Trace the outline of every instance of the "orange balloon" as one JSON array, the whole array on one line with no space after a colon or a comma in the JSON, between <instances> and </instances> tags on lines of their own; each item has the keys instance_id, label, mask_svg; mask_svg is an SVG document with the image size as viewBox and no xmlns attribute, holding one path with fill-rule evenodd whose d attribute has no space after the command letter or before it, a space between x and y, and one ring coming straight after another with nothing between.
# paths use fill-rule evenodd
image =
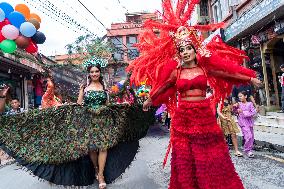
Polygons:
<instances>
[{"instance_id":1,"label":"orange balloon","mask_svg":"<svg viewBox=\"0 0 284 189\"><path fill-rule=\"evenodd\" d=\"M27 21L31 23L32 23L38 31L39 27L40 29L40 24L37 19L33 18L32 18Z\"/></svg>"},{"instance_id":2,"label":"orange balloon","mask_svg":"<svg viewBox=\"0 0 284 189\"><path fill-rule=\"evenodd\" d=\"M27 21L28 18L29 20L30 14L30 9L24 4L17 4L15 7L15 11L17 11L23 14Z\"/></svg>"},{"instance_id":3,"label":"orange balloon","mask_svg":"<svg viewBox=\"0 0 284 189\"><path fill-rule=\"evenodd\" d=\"M34 18L35 19L40 23L41 23L41 19L40 16L36 15L38 14L32 13L30 15L30 19Z\"/></svg>"}]
</instances>

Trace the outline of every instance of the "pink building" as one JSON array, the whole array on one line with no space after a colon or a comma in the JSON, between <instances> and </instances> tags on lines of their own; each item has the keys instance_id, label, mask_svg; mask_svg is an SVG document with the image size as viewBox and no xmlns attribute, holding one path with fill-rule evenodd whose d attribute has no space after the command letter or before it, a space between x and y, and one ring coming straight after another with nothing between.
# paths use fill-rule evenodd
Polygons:
<instances>
[{"instance_id":1,"label":"pink building","mask_svg":"<svg viewBox=\"0 0 284 189\"><path fill-rule=\"evenodd\" d=\"M114 54L114 56L115 60L120 61L121 61L128 64L129 63L134 59L139 56L139 53L135 47L133 47L133 44L137 43L138 37L137 39L138 35L142 30L142 25L145 20L150 19L157 20L158 18L156 14L154 13L126 13L126 22L124 23L115 23L111 24L111 28L107 30L107 36L117 50Z\"/></svg>"}]
</instances>

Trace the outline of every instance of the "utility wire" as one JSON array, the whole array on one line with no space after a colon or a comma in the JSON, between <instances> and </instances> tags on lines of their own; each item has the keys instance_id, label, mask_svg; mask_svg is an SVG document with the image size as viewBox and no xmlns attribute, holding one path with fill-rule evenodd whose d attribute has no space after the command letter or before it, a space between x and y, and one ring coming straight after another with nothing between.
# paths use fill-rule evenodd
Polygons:
<instances>
[{"instance_id":1,"label":"utility wire","mask_svg":"<svg viewBox=\"0 0 284 189\"><path fill-rule=\"evenodd\" d=\"M96 21L97 21L108 31L109 31L110 34L113 35L103 23L89 10L80 0L77 0L90 14L94 17ZM124 43L123 45L123 41L122 43L116 36L112 36L121 44L128 50L131 52L132 52L132 50L128 48Z\"/></svg>"}]
</instances>

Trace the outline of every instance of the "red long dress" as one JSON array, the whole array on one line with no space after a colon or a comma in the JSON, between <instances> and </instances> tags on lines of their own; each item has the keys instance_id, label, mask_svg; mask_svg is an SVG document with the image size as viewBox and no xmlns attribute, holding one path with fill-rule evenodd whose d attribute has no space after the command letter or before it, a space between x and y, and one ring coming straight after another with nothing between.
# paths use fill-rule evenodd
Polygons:
<instances>
[{"instance_id":1,"label":"red long dress","mask_svg":"<svg viewBox=\"0 0 284 189\"><path fill-rule=\"evenodd\" d=\"M204 98L207 85L207 76L204 74L197 73L197 76L193 75L190 79L181 78L181 72L193 73L195 69L183 71L182 69L176 69L171 75L167 82L160 88L152 93L151 96L154 101L158 98L159 95L165 92L168 88L175 87L179 94L178 106L175 110L172 120L171 129L171 145L172 149L171 168L171 175L169 189L240 189L244 188L242 182L235 169L230 157L229 152L220 127L217 123L217 121L210 104L210 99L195 101L184 101L180 99L180 95L189 90L198 89L203 91ZM242 76L237 77L244 82L248 81L250 77ZM221 74L213 71L206 74L215 75ZM226 76L226 72L222 74ZM195 68L200 70L200 68Z\"/></svg>"}]
</instances>

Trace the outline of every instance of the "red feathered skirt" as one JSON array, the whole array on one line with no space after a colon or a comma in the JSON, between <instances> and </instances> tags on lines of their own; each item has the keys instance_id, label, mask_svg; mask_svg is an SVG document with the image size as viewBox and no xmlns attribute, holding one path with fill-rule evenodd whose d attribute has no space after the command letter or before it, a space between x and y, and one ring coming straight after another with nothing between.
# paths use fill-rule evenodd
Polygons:
<instances>
[{"instance_id":1,"label":"red feathered skirt","mask_svg":"<svg viewBox=\"0 0 284 189\"><path fill-rule=\"evenodd\" d=\"M230 157L227 145L226 144L220 127L217 123L216 118L211 109L209 100L195 101L196 102L181 101L172 119L171 141L172 147L171 170L171 175L169 189L242 189L244 188L241 180L236 172Z\"/></svg>"}]
</instances>

